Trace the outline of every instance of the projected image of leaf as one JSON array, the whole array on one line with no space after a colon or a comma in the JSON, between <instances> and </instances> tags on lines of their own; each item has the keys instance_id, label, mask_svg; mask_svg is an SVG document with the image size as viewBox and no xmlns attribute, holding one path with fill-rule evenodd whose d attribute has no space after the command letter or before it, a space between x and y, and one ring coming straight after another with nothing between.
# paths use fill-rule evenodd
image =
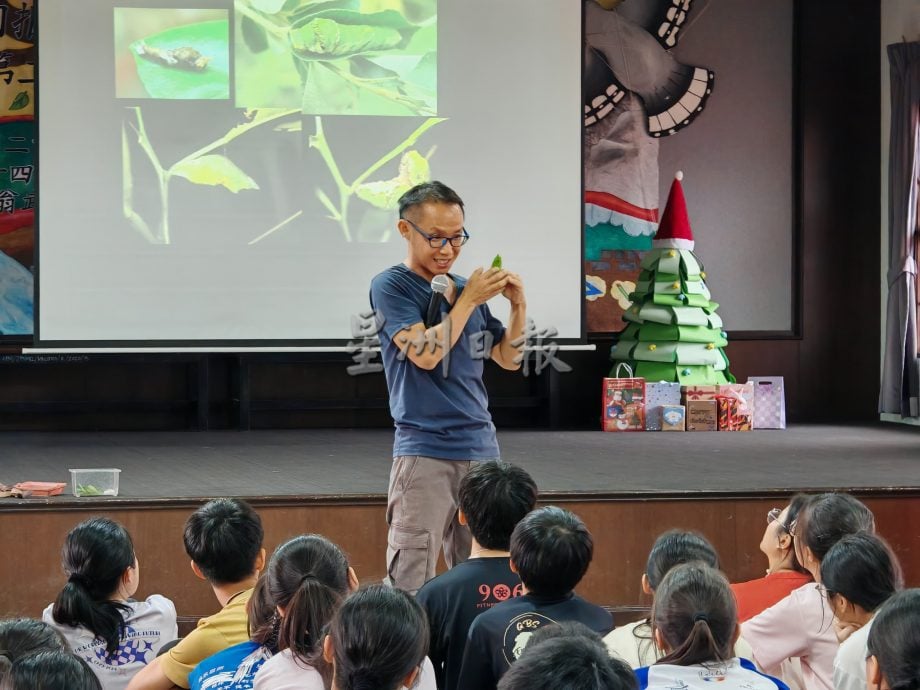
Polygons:
<instances>
[{"instance_id":1,"label":"projected image of leaf","mask_svg":"<svg viewBox=\"0 0 920 690\"><path fill-rule=\"evenodd\" d=\"M437 110L437 0L236 0L236 105L240 107L300 107L304 114L408 115L435 115Z\"/></svg>"},{"instance_id":2,"label":"projected image of leaf","mask_svg":"<svg viewBox=\"0 0 920 690\"><path fill-rule=\"evenodd\" d=\"M182 177L196 184L216 186L220 185L235 193L245 189L259 189L258 185L231 160L221 155L211 154L180 162L171 169L170 174Z\"/></svg>"},{"instance_id":3,"label":"projected image of leaf","mask_svg":"<svg viewBox=\"0 0 920 690\"><path fill-rule=\"evenodd\" d=\"M229 20L218 20L177 26L132 42L129 48L135 62L138 76L148 96L157 99L229 99Z\"/></svg>"}]
</instances>

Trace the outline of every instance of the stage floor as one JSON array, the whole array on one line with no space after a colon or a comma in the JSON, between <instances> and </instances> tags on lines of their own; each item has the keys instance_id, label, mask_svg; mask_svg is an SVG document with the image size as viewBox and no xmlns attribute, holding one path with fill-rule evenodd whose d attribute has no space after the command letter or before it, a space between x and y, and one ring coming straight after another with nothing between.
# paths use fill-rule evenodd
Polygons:
<instances>
[{"instance_id":1,"label":"stage floor","mask_svg":"<svg viewBox=\"0 0 920 690\"><path fill-rule=\"evenodd\" d=\"M920 429L895 425L849 426L801 425L782 431L757 431L749 433L618 433L507 430L499 433L503 459L521 465L532 474L545 495L625 496L749 495L817 489L878 490L920 488ZM68 468L121 467L120 496L105 503L229 496L258 498L347 499L382 500L386 494L392 438L390 430L295 430L291 431L4 433L0 439L0 482L7 484L28 480L68 482L67 491L49 502L73 505ZM46 499L19 500L1 499L0 510L37 502L47 506Z\"/></svg>"}]
</instances>

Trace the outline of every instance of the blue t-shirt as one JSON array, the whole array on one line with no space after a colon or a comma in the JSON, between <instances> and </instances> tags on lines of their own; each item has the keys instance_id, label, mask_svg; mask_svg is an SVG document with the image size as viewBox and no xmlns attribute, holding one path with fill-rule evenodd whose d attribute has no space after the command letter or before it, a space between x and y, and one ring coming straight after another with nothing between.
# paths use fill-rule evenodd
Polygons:
<instances>
[{"instance_id":1,"label":"blue t-shirt","mask_svg":"<svg viewBox=\"0 0 920 690\"><path fill-rule=\"evenodd\" d=\"M495 431L488 408L488 396L482 380L484 360L504 335L505 329L484 304L477 307L469 318L461 336L442 362L432 371L422 369L403 356L393 338L398 332L424 321L432 293L429 282L400 263L380 273L372 280L370 292L371 307L382 322L380 329L381 351L389 393L390 409L396 428L393 456L418 455L450 460L477 460L498 459L499 452ZM457 287L457 298L461 294L466 280L452 275ZM442 316L450 309L448 304L442 307Z\"/></svg>"},{"instance_id":2,"label":"blue t-shirt","mask_svg":"<svg viewBox=\"0 0 920 690\"><path fill-rule=\"evenodd\" d=\"M246 641L223 650L203 660L197 665L189 676L190 690L252 690L255 675L265 661L273 655L269 649L253 641Z\"/></svg>"},{"instance_id":3,"label":"blue t-shirt","mask_svg":"<svg viewBox=\"0 0 920 690\"><path fill-rule=\"evenodd\" d=\"M724 662L715 662L686 666L679 666L659 663L651 666L634 669L640 690L708 690L713 687L717 687L721 690L789 690L788 686L778 679L759 672L751 661L738 657Z\"/></svg>"}]
</instances>

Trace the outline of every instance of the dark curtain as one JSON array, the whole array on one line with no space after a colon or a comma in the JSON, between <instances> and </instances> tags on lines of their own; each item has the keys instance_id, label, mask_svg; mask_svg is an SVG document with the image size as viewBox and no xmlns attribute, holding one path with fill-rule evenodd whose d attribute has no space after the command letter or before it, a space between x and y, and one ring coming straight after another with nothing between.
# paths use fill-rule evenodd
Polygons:
<instances>
[{"instance_id":1,"label":"dark curtain","mask_svg":"<svg viewBox=\"0 0 920 690\"><path fill-rule=\"evenodd\" d=\"M888 217L889 249L887 280L888 292L885 346L879 407L880 412L898 414L902 417L920 417L920 366L918 362L917 321L917 273L916 234L918 230L918 184L920 180L920 42L904 42L887 46L890 68L891 90L891 121L889 175L889 212Z\"/></svg>"}]
</instances>

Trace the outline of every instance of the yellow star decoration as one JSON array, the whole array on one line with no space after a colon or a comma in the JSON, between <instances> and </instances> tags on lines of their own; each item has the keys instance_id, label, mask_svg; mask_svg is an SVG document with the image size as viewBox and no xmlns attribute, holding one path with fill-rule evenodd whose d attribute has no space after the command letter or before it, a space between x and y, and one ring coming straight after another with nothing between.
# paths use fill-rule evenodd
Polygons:
<instances>
[{"instance_id":1,"label":"yellow star decoration","mask_svg":"<svg viewBox=\"0 0 920 690\"><path fill-rule=\"evenodd\" d=\"M708 343L706 347L708 349L706 350L711 350L715 349L715 345L712 343Z\"/></svg>"},{"instance_id":2,"label":"yellow star decoration","mask_svg":"<svg viewBox=\"0 0 920 690\"><path fill-rule=\"evenodd\" d=\"M706 277L706 273L705 271L701 271L700 273L700 277L703 279L707 278Z\"/></svg>"},{"instance_id":3,"label":"yellow star decoration","mask_svg":"<svg viewBox=\"0 0 920 690\"><path fill-rule=\"evenodd\" d=\"M675 250L671 249L668 253L668 256L673 258L674 257L678 254L677 253Z\"/></svg>"},{"instance_id":4,"label":"yellow star decoration","mask_svg":"<svg viewBox=\"0 0 920 690\"><path fill-rule=\"evenodd\" d=\"M655 344L649 344L648 349L651 351L653 351L657 349L657 345Z\"/></svg>"},{"instance_id":5,"label":"yellow star decoration","mask_svg":"<svg viewBox=\"0 0 920 690\"><path fill-rule=\"evenodd\" d=\"M672 284L672 288L674 289L678 289L680 288L680 284L679 282L675 282Z\"/></svg>"}]
</instances>

